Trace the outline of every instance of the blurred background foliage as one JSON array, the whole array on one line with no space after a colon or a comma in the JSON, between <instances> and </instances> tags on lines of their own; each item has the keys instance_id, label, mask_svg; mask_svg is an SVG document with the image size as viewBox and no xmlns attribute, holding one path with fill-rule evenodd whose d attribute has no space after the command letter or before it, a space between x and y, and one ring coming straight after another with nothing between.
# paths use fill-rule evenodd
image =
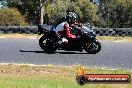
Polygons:
<instances>
[{"instance_id":1,"label":"blurred background foliage","mask_svg":"<svg viewBox=\"0 0 132 88\"><path fill-rule=\"evenodd\" d=\"M11 8L10 9L2 10L0 10L0 26L19 26L17 25L22 26L28 25L28 23L25 18L25 17L21 15L21 14L17 9Z\"/></svg>"},{"instance_id":2,"label":"blurred background foliage","mask_svg":"<svg viewBox=\"0 0 132 88\"><path fill-rule=\"evenodd\" d=\"M79 21L80 22L84 23L89 22L92 26L101 27L110 27L117 28L128 27L132 27L132 0L98 0L97 2L93 2L93 0L45 0L43 1L47 3L44 4L44 23L54 24L55 23L65 16L67 12L72 11L76 13L77 13ZM28 25L38 25L40 17L40 0L1 0L1 3L3 6L0 11L1 18L0 19L0 25L27 25L28 22ZM15 15L15 11L19 12L20 12L19 16L16 16L17 20L15 20L13 20L18 22L7 21L10 23L8 23L5 21L4 20L13 18L13 15L8 16L8 14L14 14L15 17ZM6 13L7 13L7 17L3 17L6 15L1 15L5 9ZM14 11L14 12L11 12L12 10L11 8L17 8L12 11ZM19 18L20 14L22 16ZM19 20L21 20L22 21L16 21ZM5 7L7 8L4 8Z\"/></svg>"}]
</instances>

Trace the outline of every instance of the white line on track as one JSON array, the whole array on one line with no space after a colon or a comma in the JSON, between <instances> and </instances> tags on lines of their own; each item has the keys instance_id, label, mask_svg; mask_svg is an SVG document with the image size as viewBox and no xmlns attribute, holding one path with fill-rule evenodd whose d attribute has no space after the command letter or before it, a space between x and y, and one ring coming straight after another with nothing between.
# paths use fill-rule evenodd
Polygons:
<instances>
[{"instance_id":1,"label":"white line on track","mask_svg":"<svg viewBox=\"0 0 132 88\"><path fill-rule=\"evenodd\" d=\"M35 40L39 38L27 38L25 39L30 39ZM8 37L0 37L0 39L6 39ZM16 37L16 39L17 39L17 38ZM21 39L21 38L20 37L20 39Z\"/></svg>"},{"instance_id":2,"label":"white line on track","mask_svg":"<svg viewBox=\"0 0 132 88\"><path fill-rule=\"evenodd\" d=\"M29 39L31 39L34 40L38 38L26 38Z\"/></svg>"},{"instance_id":3,"label":"white line on track","mask_svg":"<svg viewBox=\"0 0 132 88\"><path fill-rule=\"evenodd\" d=\"M113 41L117 43L128 42L127 40L121 40L117 41Z\"/></svg>"},{"instance_id":4,"label":"white line on track","mask_svg":"<svg viewBox=\"0 0 132 88\"><path fill-rule=\"evenodd\" d=\"M1 38L6 38L4 37L0 37Z\"/></svg>"},{"instance_id":5,"label":"white line on track","mask_svg":"<svg viewBox=\"0 0 132 88\"><path fill-rule=\"evenodd\" d=\"M122 41L113 41L118 43L119 42L124 42Z\"/></svg>"}]
</instances>

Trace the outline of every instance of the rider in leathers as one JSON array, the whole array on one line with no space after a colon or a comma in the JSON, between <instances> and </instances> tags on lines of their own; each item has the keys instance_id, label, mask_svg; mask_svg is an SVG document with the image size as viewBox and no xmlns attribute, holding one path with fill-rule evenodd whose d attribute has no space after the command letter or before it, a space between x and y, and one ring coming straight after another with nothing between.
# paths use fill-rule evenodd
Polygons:
<instances>
[{"instance_id":1,"label":"rider in leathers","mask_svg":"<svg viewBox=\"0 0 132 88\"><path fill-rule=\"evenodd\" d=\"M72 25L76 23L76 21L77 15L75 13L71 12L69 12L68 15L58 22L53 29L53 31L54 31L59 34L62 38L62 40L61 41L65 43L68 43L68 39L72 39L77 37L76 36L71 34L70 31L71 27L70 29L71 25Z\"/></svg>"}]
</instances>

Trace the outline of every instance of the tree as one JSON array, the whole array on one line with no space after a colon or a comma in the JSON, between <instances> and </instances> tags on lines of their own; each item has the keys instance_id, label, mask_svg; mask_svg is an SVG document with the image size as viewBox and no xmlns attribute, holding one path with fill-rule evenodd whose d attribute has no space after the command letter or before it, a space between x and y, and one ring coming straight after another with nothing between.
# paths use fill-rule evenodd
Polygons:
<instances>
[{"instance_id":1,"label":"tree","mask_svg":"<svg viewBox=\"0 0 132 88\"><path fill-rule=\"evenodd\" d=\"M88 22L91 24L96 26L97 24L96 23L98 22L99 18L97 14L98 10L98 6L92 2L89 1L91 0L75 0L77 1L73 1L69 7L68 10L71 11L76 12L78 14L79 20L83 22L83 23Z\"/></svg>"},{"instance_id":2,"label":"tree","mask_svg":"<svg viewBox=\"0 0 132 88\"><path fill-rule=\"evenodd\" d=\"M57 22L66 15L67 10L68 6L68 1L56 0L56 3L47 3L44 8L46 13L45 12L45 16L48 16L44 18L44 22L47 23L49 23L53 24L51 23L55 24ZM48 17L49 20L47 20ZM48 21L49 22L47 22L47 21Z\"/></svg>"},{"instance_id":3,"label":"tree","mask_svg":"<svg viewBox=\"0 0 132 88\"><path fill-rule=\"evenodd\" d=\"M46 24L48 20L48 23L54 23L60 19L67 14L66 13L66 12L71 11L73 11L77 13L80 21L85 22L90 22L91 24L95 24L96 26L96 22L97 24L99 18L98 17L97 15L98 9L97 5L96 5L89 1L91 0L77 0L69 2L69 0L46 0L47 2L44 7L45 11L44 17L44 21ZM40 18L38 17L40 17L39 13L40 9L39 10L40 6L40 0L6 0L8 8L9 7L13 7L18 8L18 10L23 14L21 15L25 15L27 19L29 22L29 23L33 24L37 24L38 23Z\"/></svg>"},{"instance_id":4,"label":"tree","mask_svg":"<svg viewBox=\"0 0 132 88\"><path fill-rule=\"evenodd\" d=\"M0 26L19 26L28 25L28 24L25 19L25 17L21 15L21 13L16 9L12 8L10 9L0 10Z\"/></svg>"},{"instance_id":5,"label":"tree","mask_svg":"<svg viewBox=\"0 0 132 88\"><path fill-rule=\"evenodd\" d=\"M7 4L8 7L11 8L16 8L20 11L22 15L25 15L27 19L30 24L37 24L38 21L35 20L39 20L36 18L38 18L40 9L40 0L6 0Z\"/></svg>"},{"instance_id":6,"label":"tree","mask_svg":"<svg viewBox=\"0 0 132 88\"><path fill-rule=\"evenodd\" d=\"M99 7L100 11L100 14L99 14L101 18L103 18L105 22L105 27L120 27L118 28L125 27L132 27L132 20L131 22L132 18L132 1L130 0L101 0L100 3Z\"/></svg>"}]
</instances>

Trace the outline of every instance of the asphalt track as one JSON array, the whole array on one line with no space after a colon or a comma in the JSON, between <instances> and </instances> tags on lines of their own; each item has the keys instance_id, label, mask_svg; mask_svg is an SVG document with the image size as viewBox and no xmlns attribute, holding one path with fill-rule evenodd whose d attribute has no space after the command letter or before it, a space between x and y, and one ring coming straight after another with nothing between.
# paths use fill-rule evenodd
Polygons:
<instances>
[{"instance_id":1,"label":"asphalt track","mask_svg":"<svg viewBox=\"0 0 132 88\"><path fill-rule=\"evenodd\" d=\"M28 39L22 38L18 39L4 38L0 38L0 63L20 63L20 64L24 63L40 65L44 65L48 64L59 65L68 66L81 64L85 66L96 67L103 67L117 69L117 68L122 69L132 69L132 42L108 41L101 41L102 45L102 49L99 53L95 54L87 54L85 51L81 52L75 52L69 51L71 52L61 50L58 51L54 54L48 54L44 53L41 49L38 44L38 39Z\"/></svg>"}]
</instances>

